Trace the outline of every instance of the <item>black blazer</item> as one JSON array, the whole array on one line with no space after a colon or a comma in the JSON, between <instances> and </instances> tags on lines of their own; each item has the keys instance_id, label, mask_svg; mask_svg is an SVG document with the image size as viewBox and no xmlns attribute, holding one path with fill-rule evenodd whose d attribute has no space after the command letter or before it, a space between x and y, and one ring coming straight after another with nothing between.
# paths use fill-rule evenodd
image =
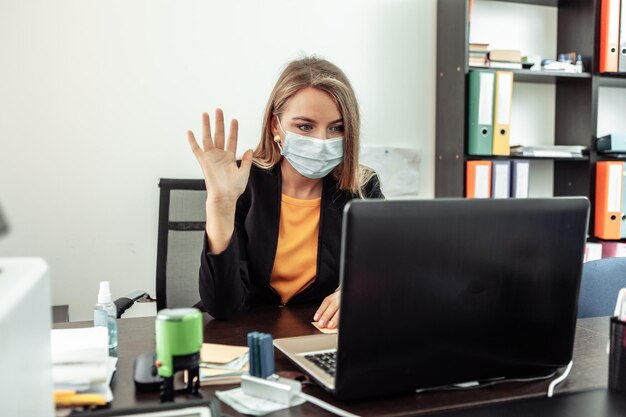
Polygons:
<instances>
[{"instance_id":1,"label":"black blazer","mask_svg":"<svg viewBox=\"0 0 626 417\"><path fill-rule=\"evenodd\" d=\"M279 164L268 170L253 165L246 189L237 202L235 218L235 231L228 247L219 255L209 254L206 233L201 261L199 281L200 296L205 310L216 319L226 319L241 310L260 305L281 305L280 297L269 284L278 242L281 199L281 173ZM330 174L323 178L317 261L317 277L309 287L292 297L288 303L319 302L338 288L338 282L341 232L343 209L347 202L356 197L351 193L337 189L337 180ZM380 188L378 177L374 176L364 188L364 195L369 198L384 198Z\"/></svg>"}]
</instances>

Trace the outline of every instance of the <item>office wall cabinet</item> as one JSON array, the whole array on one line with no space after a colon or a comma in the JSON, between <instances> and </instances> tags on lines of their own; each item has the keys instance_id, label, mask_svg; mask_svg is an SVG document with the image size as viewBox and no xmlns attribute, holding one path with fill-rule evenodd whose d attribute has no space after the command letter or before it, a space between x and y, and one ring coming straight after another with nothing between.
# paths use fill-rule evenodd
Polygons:
<instances>
[{"instance_id":1,"label":"office wall cabinet","mask_svg":"<svg viewBox=\"0 0 626 417\"><path fill-rule=\"evenodd\" d=\"M575 51L583 56L585 72L581 74L523 70L513 70L515 83L552 83L555 89L554 130L554 145L583 145L589 147L589 154L577 159L552 158L554 166L553 189L554 196L587 196L592 202L592 211L595 188L595 165L597 161L609 158L597 154L595 144L597 131L599 90L601 86L621 87L626 89L626 79L623 74L599 74L598 68L599 28L600 0L521 0L512 2L552 7L557 10L557 33L555 57L558 52ZM470 0L439 0L437 6L437 55L435 197L463 197L465 193L465 164L469 159L515 159L515 157L479 157L467 155L467 109L469 24ZM594 223L590 222L591 235Z\"/></svg>"}]
</instances>

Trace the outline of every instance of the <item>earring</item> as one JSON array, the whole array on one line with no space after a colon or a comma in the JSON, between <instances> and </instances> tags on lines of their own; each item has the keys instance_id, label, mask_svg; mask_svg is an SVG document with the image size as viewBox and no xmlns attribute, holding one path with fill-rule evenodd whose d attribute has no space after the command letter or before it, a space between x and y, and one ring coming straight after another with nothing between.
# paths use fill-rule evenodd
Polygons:
<instances>
[{"instance_id":1,"label":"earring","mask_svg":"<svg viewBox=\"0 0 626 417\"><path fill-rule=\"evenodd\" d=\"M281 151L282 153L282 148L280 140L280 136L278 135L279 134L275 135L273 139L274 139L275 142Z\"/></svg>"}]
</instances>

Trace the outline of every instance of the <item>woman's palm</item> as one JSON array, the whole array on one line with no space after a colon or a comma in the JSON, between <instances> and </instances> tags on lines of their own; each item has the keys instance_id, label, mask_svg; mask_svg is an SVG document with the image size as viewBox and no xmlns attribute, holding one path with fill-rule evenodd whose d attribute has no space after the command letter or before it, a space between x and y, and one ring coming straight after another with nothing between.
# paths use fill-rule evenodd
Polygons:
<instances>
[{"instance_id":1,"label":"woman's palm","mask_svg":"<svg viewBox=\"0 0 626 417\"><path fill-rule=\"evenodd\" d=\"M227 147L225 142L224 119L222 109L216 109L216 116L215 135L212 136L209 117L208 113L203 113L203 150L198 144L192 132L188 130L188 139L193 152L202 168L207 190L207 199L215 201L235 201L244 191L248 180L252 157L252 153L249 149L243 155L240 168L236 162L236 151L238 135L238 124L236 120L231 121Z\"/></svg>"}]
</instances>

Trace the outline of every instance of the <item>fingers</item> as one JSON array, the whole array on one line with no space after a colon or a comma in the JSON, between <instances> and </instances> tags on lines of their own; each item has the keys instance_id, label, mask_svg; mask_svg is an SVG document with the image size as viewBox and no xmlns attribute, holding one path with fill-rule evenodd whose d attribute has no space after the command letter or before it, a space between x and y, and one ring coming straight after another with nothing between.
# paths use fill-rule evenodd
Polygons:
<instances>
[{"instance_id":1,"label":"fingers","mask_svg":"<svg viewBox=\"0 0 626 417\"><path fill-rule=\"evenodd\" d=\"M187 131L188 141L191 148L194 154L194 155L198 156L198 154L203 151L202 150L198 144L192 131Z\"/></svg>"},{"instance_id":2,"label":"fingers","mask_svg":"<svg viewBox=\"0 0 626 417\"><path fill-rule=\"evenodd\" d=\"M330 302L328 297L326 297L323 301L322 303L315 313L313 319L316 323L319 321L322 315L326 310Z\"/></svg>"},{"instance_id":3,"label":"fingers","mask_svg":"<svg viewBox=\"0 0 626 417\"><path fill-rule=\"evenodd\" d=\"M208 113L204 112L202 115L203 142L203 146L205 151L212 149L214 145L213 144L211 133L210 121Z\"/></svg>"},{"instance_id":4,"label":"fingers","mask_svg":"<svg viewBox=\"0 0 626 417\"><path fill-rule=\"evenodd\" d=\"M322 313L320 318L318 322L319 327L324 328L322 327L333 328L336 326L335 317L338 313L339 309L339 305L334 303L330 303L326 310Z\"/></svg>"},{"instance_id":5,"label":"fingers","mask_svg":"<svg viewBox=\"0 0 626 417\"><path fill-rule=\"evenodd\" d=\"M319 327L335 328L338 322L339 302L339 297L338 293L335 293L325 298L320 307L317 311L314 316L314 320L317 321Z\"/></svg>"},{"instance_id":6,"label":"fingers","mask_svg":"<svg viewBox=\"0 0 626 417\"><path fill-rule=\"evenodd\" d=\"M242 171L244 172L246 177L246 181L245 181L247 184L247 178L249 175L252 163L253 150L249 149L242 155L242 157L240 167L240 172Z\"/></svg>"},{"instance_id":7,"label":"fingers","mask_svg":"<svg viewBox=\"0 0 626 417\"><path fill-rule=\"evenodd\" d=\"M230 125L229 135L228 140L228 146L227 150L232 153L236 155L236 151L238 139L238 122L236 119L232 119Z\"/></svg>"},{"instance_id":8,"label":"fingers","mask_svg":"<svg viewBox=\"0 0 626 417\"><path fill-rule=\"evenodd\" d=\"M328 322L327 328L332 329L337 328L337 327L339 323L339 309L337 309L335 313L330 319Z\"/></svg>"},{"instance_id":9,"label":"fingers","mask_svg":"<svg viewBox=\"0 0 626 417\"><path fill-rule=\"evenodd\" d=\"M224 149L225 134L224 125L224 118L223 111L218 108L215 114L216 119L215 122L215 130L214 143L216 148L220 149Z\"/></svg>"}]
</instances>

